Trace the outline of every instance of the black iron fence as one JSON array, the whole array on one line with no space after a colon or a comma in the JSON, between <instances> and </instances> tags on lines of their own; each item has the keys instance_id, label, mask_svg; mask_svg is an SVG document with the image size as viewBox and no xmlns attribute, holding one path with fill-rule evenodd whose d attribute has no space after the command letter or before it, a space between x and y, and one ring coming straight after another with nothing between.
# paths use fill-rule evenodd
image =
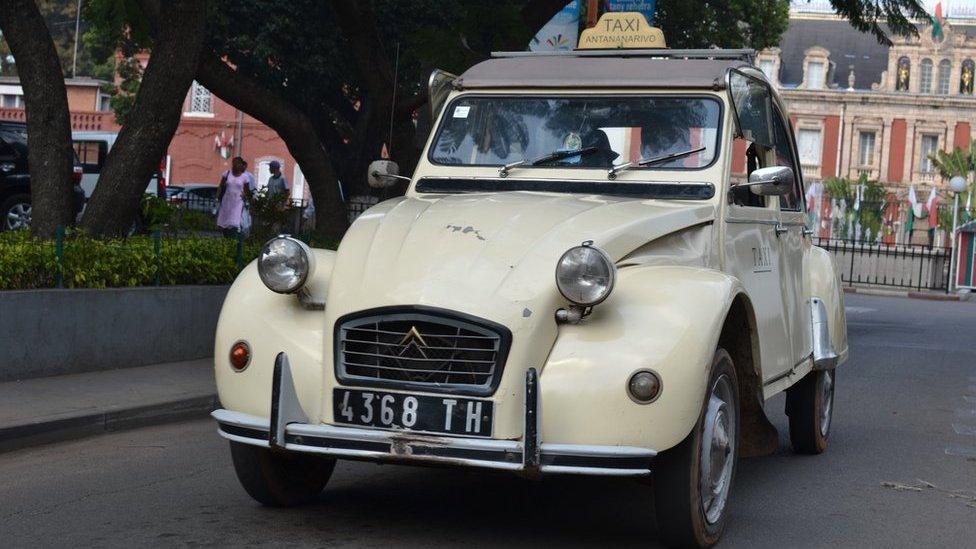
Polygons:
<instances>
[{"instance_id":1,"label":"black iron fence","mask_svg":"<svg viewBox=\"0 0 976 549\"><path fill-rule=\"evenodd\" d=\"M814 243L832 254L843 282L848 285L869 285L926 290L940 290L948 292L952 249L948 247L943 247L913 244L889 244L817 238Z\"/></svg>"}]
</instances>

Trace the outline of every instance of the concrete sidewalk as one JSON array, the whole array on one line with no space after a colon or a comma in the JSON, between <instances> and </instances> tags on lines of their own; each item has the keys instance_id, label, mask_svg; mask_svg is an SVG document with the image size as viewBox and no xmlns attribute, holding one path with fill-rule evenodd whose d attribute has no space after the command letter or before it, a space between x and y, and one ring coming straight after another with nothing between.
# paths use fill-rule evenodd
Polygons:
<instances>
[{"instance_id":1,"label":"concrete sidewalk","mask_svg":"<svg viewBox=\"0 0 976 549\"><path fill-rule=\"evenodd\" d=\"M32 445L193 417L203 417L216 407L212 359L190 361L0 383L0 453Z\"/></svg>"}]
</instances>

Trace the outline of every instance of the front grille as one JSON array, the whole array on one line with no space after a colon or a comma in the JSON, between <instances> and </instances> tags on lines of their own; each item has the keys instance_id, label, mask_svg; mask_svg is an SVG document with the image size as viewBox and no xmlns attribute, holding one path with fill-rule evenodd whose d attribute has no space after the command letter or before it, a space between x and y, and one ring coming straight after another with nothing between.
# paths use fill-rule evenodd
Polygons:
<instances>
[{"instance_id":1,"label":"front grille","mask_svg":"<svg viewBox=\"0 0 976 549\"><path fill-rule=\"evenodd\" d=\"M492 394L500 378L510 339L509 331L500 325L454 313L424 308L387 308L352 314L339 320L336 330L336 375L341 383L356 385L422 389L426 391L481 395Z\"/></svg>"}]
</instances>

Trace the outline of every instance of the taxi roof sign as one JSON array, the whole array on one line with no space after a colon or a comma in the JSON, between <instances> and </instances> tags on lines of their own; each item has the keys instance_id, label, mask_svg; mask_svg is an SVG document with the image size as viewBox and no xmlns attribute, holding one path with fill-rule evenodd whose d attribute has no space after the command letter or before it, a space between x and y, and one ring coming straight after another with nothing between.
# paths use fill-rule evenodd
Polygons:
<instances>
[{"instance_id":1,"label":"taxi roof sign","mask_svg":"<svg viewBox=\"0 0 976 549\"><path fill-rule=\"evenodd\" d=\"M603 14L595 26L582 31L578 44L577 49L627 49L632 48L649 49L666 48L665 40L661 29L651 26L641 12L609 12Z\"/></svg>"}]
</instances>

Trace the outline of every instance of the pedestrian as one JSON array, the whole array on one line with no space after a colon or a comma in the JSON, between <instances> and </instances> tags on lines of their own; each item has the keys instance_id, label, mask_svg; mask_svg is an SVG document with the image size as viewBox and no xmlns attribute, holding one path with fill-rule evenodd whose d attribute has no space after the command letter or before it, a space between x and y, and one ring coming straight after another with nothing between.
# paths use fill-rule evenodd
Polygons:
<instances>
[{"instance_id":1,"label":"pedestrian","mask_svg":"<svg viewBox=\"0 0 976 549\"><path fill-rule=\"evenodd\" d=\"M267 197L274 198L283 202L287 205L289 198L290 187L289 183L281 171L281 166L280 162L276 160L272 160L269 164L271 175L267 184Z\"/></svg>"},{"instance_id":2,"label":"pedestrian","mask_svg":"<svg viewBox=\"0 0 976 549\"><path fill-rule=\"evenodd\" d=\"M225 238L237 238L249 228L247 221L248 215L246 200L250 199L253 193L253 177L246 170L247 163L240 157L235 157L232 161L232 169L223 173L219 186L217 198L219 202L217 220L217 225L221 230Z\"/></svg>"}]
</instances>

